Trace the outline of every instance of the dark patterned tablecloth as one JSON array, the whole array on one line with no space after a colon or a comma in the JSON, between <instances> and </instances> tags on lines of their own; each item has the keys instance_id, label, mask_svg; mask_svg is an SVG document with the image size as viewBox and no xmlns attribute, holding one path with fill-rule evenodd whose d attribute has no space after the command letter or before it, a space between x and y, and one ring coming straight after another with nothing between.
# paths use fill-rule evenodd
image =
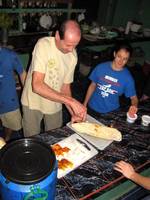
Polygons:
<instances>
[{"instance_id":1,"label":"dark patterned tablecloth","mask_svg":"<svg viewBox=\"0 0 150 200\"><path fill-rule=\"evenodd\" d=\"M144 127L141 123L141 116L144 114L150 114L150 101L139 104L138 118L134 124L129 124L126 120L126 115L127 107L121 109L115 112L112 112L108 114L95 114L94 117L99 121L108 126L111 124L120 131L121 131L123 138L121 142L114 142L109 145L105 150L101 151L94 157L64 177L58 180L57 185L56 199L59 200L88 199L95 193L99 191L104 192L110 188L120 183L124 178L121 174L113 170L114 163L117 161L122 160L130 162L135 168L141 170L145 167L149 168L150 164L150 126ZM73 131L66 126L62 128L58 129L45 133L36 136L41 139L45 142L51 145L60 141L74 133Z\"/></svg>"}]
</instances>

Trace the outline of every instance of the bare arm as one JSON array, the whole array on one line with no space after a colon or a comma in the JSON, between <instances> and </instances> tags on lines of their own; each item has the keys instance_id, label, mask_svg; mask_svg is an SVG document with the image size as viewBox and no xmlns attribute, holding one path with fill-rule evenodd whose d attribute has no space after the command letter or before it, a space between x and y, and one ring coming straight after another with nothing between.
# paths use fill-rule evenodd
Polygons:
<instances>
[{"instance_id":1,"label":"bare arm","mask_svg":"<svg viewBox=\"0 0 150 200\"><path fill-rule=\"evenodd\" d=\"M44 80L45 74L38 72L33 72L32 79L32 88L33 92L34 92L47 99L53 101L57 102L62 103L70 107L71 107L72 110L74 114L84 116L86 112L86 108L79 102L70 96L66 95L66 91L64 94L65 89L64 88L69 86L67 86L63 85L61 92L57 92L57 91L51 88L46 84L45 85Z\"/></svg>"},{"instance_id":2,"label":"bare arm","mask_svg":"<svg viewBox=\"0 0 150 200\"><path fill-rule=\"evenodd\" d=\"M138 105L138 100L137 96L133 96L132 98L131 96L131 105L137 107Z\"/></svg>"},{"instance_id":3,"label":"bare arm","mask_svg":"<svg viewBox=\"0 0 150 200\"><path fill-rule=\"evenodd\" d=\"M80 115L80 112L78 115L73 112L72 108L68 105L66 103L66 106L72 117L71 119L72 123L77 122L85 121L86 119L86 111L84 115ZM66 95L71 97L72 96L71 91L70 84L63 84L62 89L61 87L61 92Z\"/></svg>"},{"instance_id":4,"label":"bare arm","mask_svg":"<svg viewBox=\"0 0 150 200\"><path fill-rule=\"evenodd\" d=\"M145 177L135 172L136 173L133 173L130 179L133 181L137 184L138 184L148 190L150 190L150 177Z\"/></svg>"},{"instance_id":5,"label":"bare arm","mask_svg":"<svg viewBox=\"0 0 150 200\"><path fill-rule=\"evenodd\" d=\"M137 113L138 107L137 109L138 105L138 100L137 96L133 96L132 98L131 96L131 106L130 106L128 111L130 115L131 116L132 116Z\"/></svg>"},{"instance_id":6,"label":"bare arm","mask_svg":"<svg viewBox=\"0 0 150 200\"><path fill-rule=\"evenodd\" d=\"M26 79L26 76L27 74L25 70L20 74L19 78L20 76L21 83L23 87Z\"/></svg>"},{"instance_id":7,"label":"bare arm","mask_svg":"<svg viewBox=\"0 0 150 200\"><path fill-rule=\"evenodd\" d=\"M71 91L70 84L63 84L62 88L61 89L62 94L64 94L71 97L72 95ZM70 106L66 104L66 106L71 115L73 115L73 111Z\"/></svg>"},{"instance_id":8,"label":"bare arm","mask_svg":"<svg viewBox=\"0 0 150 200\"><path fill-rule=\"evenodd\" d=\"M70 84L63 84L61 90L62 93L67 95L68 96L72 96Z\"/></svg>"},{"instance_id":9,"label":"bare arm","mask_svg":"<svg viewBox=\"0 0 150 200\"><path fill-rule=\"evenodd\" d=\"M83 105L86 106L87 106L88 102L94 91L96 87L96 85L93 81L89 86L87 91L85 99Z\"/></svg>"},{"instance_id":10,"label":"bare arm","mask_svg":"<svg viewBox=\"0 0 150 200\"><path fill-rule=\"evenodd\" d=\"M133 181L137 184L143 187L148 190L150 190L150 177L145 177L135 172L134 168L130 164L123 161L119 161L121 162L117 162L115 165L114 169L120 172L127 178Z\"/></svg>"}]
</instances>

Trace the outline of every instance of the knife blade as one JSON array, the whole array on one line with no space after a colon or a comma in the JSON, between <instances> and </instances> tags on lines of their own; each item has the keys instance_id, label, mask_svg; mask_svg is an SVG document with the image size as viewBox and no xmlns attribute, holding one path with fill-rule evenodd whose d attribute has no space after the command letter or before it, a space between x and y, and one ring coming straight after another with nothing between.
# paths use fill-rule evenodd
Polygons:
<instances>
[{"instance_id":1,"label":"knife blade","mask_svg":"<svg viewBox=\"0 0 150 200\"><path fill-rule=\"evenodd\" d=\"M81 144L88 150L91 151L90 147L85 143L81 140L77 138L76 140Z\"/></svg>"}]
</instances>

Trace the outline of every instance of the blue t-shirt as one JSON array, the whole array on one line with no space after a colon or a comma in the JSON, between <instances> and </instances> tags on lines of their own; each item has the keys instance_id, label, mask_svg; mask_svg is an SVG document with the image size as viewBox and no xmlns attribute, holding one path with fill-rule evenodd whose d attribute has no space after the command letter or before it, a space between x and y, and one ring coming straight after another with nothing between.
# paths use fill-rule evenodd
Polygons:
<instances>
[{"instance_id":1,"label":"blue t-shirt","mask_svg":"<svg viewBox=\"0 0 150 200\"><path fill-rule=\"evenodd\" d=\"M23 71L23 67L16 53L11 50L4 48L0 48L0 114L1 114L16 110L19 106L18 96L16 90L16 83L14 77L14 71L15 71L19 74L21 74Z\"/></svg>"},{"instance_id":2,"label":"blue t-shirt","mask_svg":"<svg viewBox=\"0 0 150 200\"><path fill-rule=\"evenodd\" d=\"M123 94L127 97L131 97L136 95L134 81L128 69L124 68L120 71L116 71L112 69L112 62L106 62L96 66L96 67L92 72L90 76L90 80L96 83L96 88L91 97L89 101L89 107L98 112L102 113L106 113L115 110L120 107L119 101L119 97Z\"/></svg>"}]
</instances>

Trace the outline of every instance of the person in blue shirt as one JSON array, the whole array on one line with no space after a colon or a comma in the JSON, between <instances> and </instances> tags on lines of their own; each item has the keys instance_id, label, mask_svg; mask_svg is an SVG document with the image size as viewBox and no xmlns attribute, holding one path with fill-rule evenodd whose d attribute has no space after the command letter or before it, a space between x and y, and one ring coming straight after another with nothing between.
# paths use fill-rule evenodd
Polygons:
<instances>
[{"instance_id":1,"label":"person in blue shirt","mask_svg":"<svg viewBox=\"0 0 150 200\"><path fill-rule=\"evenodd\" d=\"M13 51L9 49L2 47L0 47L0 119L1 123L4 128L4 137L7 142L10 139L12 131L17 131L21 129L22 127L22 119L20 111L20 107L17 93L16 88L16 83L14 73L15 75L15 71L19 76L22 84L24 84L26 73L19 59L17 54Z\"/></svg>"},{"instance_id":2,"label":"person in blue shirt","mask_svg":"<svg viewBox=\"0 0 150 200\"><path fill-rule=\"evenodd\" d=\"M114 57L113 61L110 61L103 63L97 65L90 75L91 84L89 85L83 105L87 106L87 103L90 109L95 111L99 113L107 113L116 110L120 107L119 101L119 97L124 94L126 97L131 99L131 106L129 107L129 111L131 118L137 112L138 100L135 89L134 81L130 73L126 67L125 66L132 52L132 47L128 44L122 44L121 43L116 46L114 53Z\"/></svg>"}]
</instances>

